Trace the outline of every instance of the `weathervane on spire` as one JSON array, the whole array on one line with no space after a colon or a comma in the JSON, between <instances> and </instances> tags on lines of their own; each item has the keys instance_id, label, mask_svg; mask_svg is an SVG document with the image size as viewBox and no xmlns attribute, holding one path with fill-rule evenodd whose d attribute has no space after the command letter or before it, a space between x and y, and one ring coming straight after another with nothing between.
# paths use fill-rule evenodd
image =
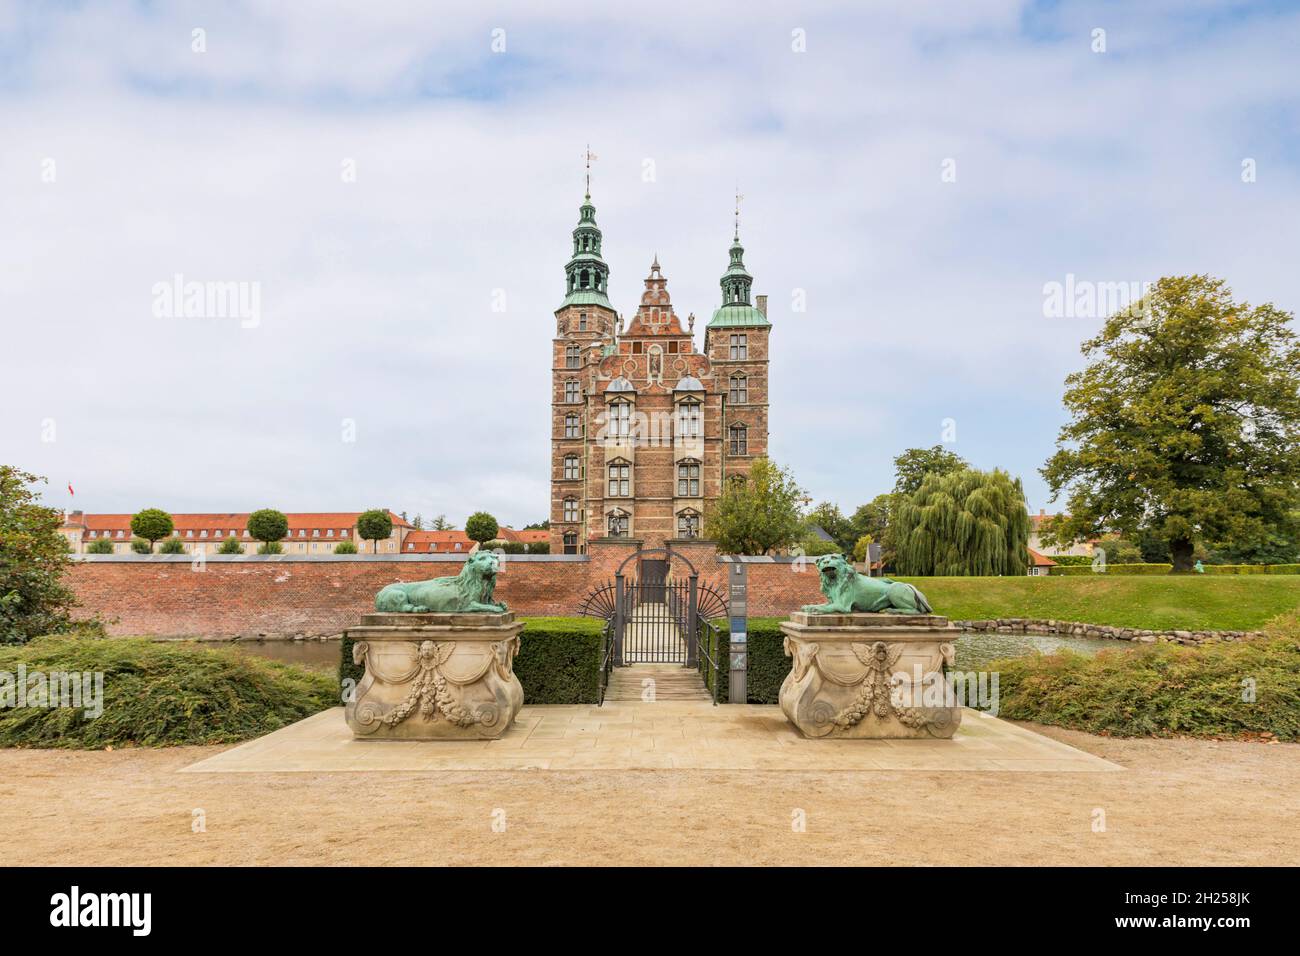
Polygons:
<instances>
[{"instance_id":1,"label":"weathervane on spire","mask_svg":"<svg viewBox=\"0 0 1300 956\"><path fill-rule=\"evenodd\" d=\"M735 240L738 241L739 217L739 203L743 200L744 196L738 192L738 185L735 196Z\"/></svg>"},{"instance_id":2,"label":"weathervane on spire","mask_svg":"<svg viewBox=\"0 0 1300 956\"><path fill-rule=\"evenodd\" d=\"M591 152L589 143L587 145L585 156L586 164L586 196L590 198L590 174L592 161L599 158Z\"/></svg>"}]
</instances>

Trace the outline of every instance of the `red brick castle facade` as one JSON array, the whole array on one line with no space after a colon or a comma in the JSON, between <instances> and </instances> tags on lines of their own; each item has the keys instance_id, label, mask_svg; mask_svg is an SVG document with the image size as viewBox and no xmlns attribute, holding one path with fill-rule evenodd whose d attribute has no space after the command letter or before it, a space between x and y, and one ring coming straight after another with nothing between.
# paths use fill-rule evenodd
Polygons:
<instances>
[{"instance_id":1,"label":"red brick castle facade","mask_svg":"<svg viewBox=\"0 0 1300 956\"><path fill-rule=\"evenodd\" d=\"M705 511L717 499L724 481L745 479L754 458L767 453L769 324L764 295L751 305L752 276L746 271L737 226L728 268L721 278L722 301L704 331L703 351L695 350L693 313L684 327L675 313L657 257L651 266L638 309L627 327L608 300L608 267L602 257L602 238L589 193L583 202L566 271L566 297L556 312L557 330L553 350L550 544L552 553L585 553L588 541L607 538L640 540L647 547L661 546L665 541L700 537Z\"/></svg>"}]
</instances>

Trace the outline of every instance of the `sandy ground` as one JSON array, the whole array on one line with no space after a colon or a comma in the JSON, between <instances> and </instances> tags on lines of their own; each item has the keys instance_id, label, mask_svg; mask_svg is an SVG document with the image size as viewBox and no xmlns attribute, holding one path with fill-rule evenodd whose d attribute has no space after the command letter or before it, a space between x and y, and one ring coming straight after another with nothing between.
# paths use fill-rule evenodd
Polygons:
<instances>
[{"instance_id":1,"label":"sandy ground","mask_svg":"<svg viewBox=\"0 0 1300 956\"><path fill-rule=\"evenodd\" d=\"M411 773L177 774L177 770L225 748L186 748L106 752L0 751L0 840L30 849L10 862L24 864L688 864L1300 864L1300 746L1180 740L1109 740L1071 731L1031 728L1127 768L1123 773L954 773L910 772L516 771ZM1105 832L1093 832L1098 810L1104 811ZM200 809L206 832L194 832L195 811ZM803 833L791 824L802 814Z\"/></svg>"}]
</instances>

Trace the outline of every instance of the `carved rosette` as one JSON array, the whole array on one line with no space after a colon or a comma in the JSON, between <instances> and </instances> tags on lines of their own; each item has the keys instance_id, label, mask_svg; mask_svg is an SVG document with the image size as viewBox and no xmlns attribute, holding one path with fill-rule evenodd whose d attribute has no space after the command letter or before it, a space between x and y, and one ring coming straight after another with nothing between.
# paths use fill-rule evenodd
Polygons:
<instances>
[{"instance_id":1,"label":"carved rosette","mask_svg":"<svg viewBox=\"0 0 1300 956\"><path fill-rule=\"evenodd\" d=\"M473 615L484 624L466 623L467 615L403 614L413 624L364 625L350 632L354 637L366 637L353 645L354 662L365 667L365 674L345 712L355 736L412 739L478 739L500 736L523 705L523 690L513 671L513 661L519 650L522 625L513 623L513 615ZM368 615L366 620L391 619L395 615Z\"/></svg>"},{"instance_id":2,"label":"carved rosette","mask_svg":"<svg viewBox=\"0 0 1300 956\"><path fill-rule=\"evenodd\" d=\"M899 625L897 617L877 614L809 615L799 613L783 626L785 651L793 666L781 689L779 700L785 714L807 737L880 738L951 737L960 723L961 709L947 691L943 672L954 663L956 630L944 619L931 616Z\"/></svg>"}]
</instances>

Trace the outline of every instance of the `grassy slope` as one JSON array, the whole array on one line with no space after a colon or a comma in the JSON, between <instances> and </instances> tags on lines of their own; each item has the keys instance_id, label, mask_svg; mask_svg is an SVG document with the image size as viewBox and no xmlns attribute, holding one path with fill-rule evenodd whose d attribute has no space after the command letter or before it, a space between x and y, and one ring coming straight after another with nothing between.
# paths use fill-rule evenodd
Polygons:
<instances>
[{"instance_id":1,"label":"grassy slope","mask_svg":"<svg viewBox=\"0 0 1300 956\"><path fill-rule=\"evenodd\" d=\"M1153 629L1256 629L1269 619L1300 606L1300 575L1216 576L1129 576L1100 574L1074 577L1021 577L987 578L953 577L906 578L925 594L937 612L953 619L1024 617L1065 620Z\"/></svg>"}]
</instances>

